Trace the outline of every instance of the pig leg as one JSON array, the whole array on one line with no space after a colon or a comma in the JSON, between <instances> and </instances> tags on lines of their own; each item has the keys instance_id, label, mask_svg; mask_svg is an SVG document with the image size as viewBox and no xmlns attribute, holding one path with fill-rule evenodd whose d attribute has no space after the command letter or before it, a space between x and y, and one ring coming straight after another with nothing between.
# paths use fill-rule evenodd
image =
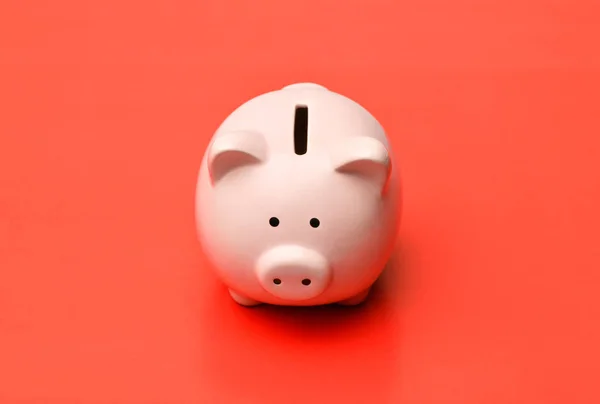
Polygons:
<instances>
[{"instance_id":1,"label":"pig leg","mask_svg":"<svg viewBox=\"0 0 600 404\"><path fill-rule=\"evenodd\" d=\"M254 306L259 304L261 303L257 301L249 298L245 296L241 295L234 291L230 289L229 288L229 292L234 301L241 305L246 306Z\"/></svg>"},{"instance_id":2,"label":"pig leg","mask_svg":"<svg viewBox=\"0 0 600 404\"><path fill-rule=\"evenodd\" d=\"M349 306L353 306L358 305L364 302L366 299L369 293L371 288L370 287L365 290L361 292L356 295L349 298L345 300L338 302L339 305Z\"/></svg>"}]
</instances>

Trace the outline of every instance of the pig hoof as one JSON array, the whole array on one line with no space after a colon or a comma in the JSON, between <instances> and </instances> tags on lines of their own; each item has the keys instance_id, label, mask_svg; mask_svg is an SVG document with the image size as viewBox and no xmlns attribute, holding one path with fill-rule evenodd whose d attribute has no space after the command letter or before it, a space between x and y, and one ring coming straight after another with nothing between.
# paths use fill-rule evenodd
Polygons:
<instances>
[{"instance_id":1,"label":"pig hoof","mask_svg":"<svg viewBox=\"0 0 600 404\"><path fill-rule=\"evenodd\" d=\"M352 297L342 301L338 302L339 305L348 306L353 306L358 305L364 302L368 296L369 292L370 292L370 288L367 289Z\"/></svg>"},{"instance_id":2,"label":"pig hoof","mask_svg":"<svg viewBox=\"0 0 600 404\"><path fill-rule=\"evenodd\" d=\"M246 306L255 306L260 304L261 303L257 301L241 295L230 289L229 288L229 292L234 301L241 305Z\"/></svg>"}]
</instances>

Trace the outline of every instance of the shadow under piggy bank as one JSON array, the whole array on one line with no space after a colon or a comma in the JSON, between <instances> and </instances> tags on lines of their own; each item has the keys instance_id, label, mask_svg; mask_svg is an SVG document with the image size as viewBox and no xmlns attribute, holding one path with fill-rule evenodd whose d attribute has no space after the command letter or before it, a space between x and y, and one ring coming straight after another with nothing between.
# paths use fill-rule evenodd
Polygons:
<instances>
[{"instance_id":1,"label":"shadow under piggy bank","mask_svg":"<svg viewBox=\"0 0 600 404\"><path fill-rule=\"evenodd\" d=\"M220 289L221 298L229 303L217 323L214 314L209 317L213 324L203 324L204 336L201 349L203 377L207 377L217 386L222 384L227 402L270 402L280 395L294 393L294 400L284 400L291 403L311 403L321 391L328 391L327 396L332 397L339 391L339 397L364 397L365 384L378 393L378 403L393 402L389 396L398 390L402 300L407 269L407 255L402 251L398 251L373 287L367 300L358 306L331 305L308 307L293 307L262 305L249 308L240 306L230 299L226 288ZM233 382L239 389L227 389Z\"/></svg>"}]
</instances>

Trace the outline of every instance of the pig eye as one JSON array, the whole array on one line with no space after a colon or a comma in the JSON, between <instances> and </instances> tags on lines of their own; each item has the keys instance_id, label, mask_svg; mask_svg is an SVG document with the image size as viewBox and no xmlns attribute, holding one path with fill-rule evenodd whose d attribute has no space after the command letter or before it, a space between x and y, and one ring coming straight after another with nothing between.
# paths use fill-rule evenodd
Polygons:
<instances>
[{"instance_id":1,"label":"pig eye","mask_svg":"<svg viewBox=\"0 0 600 404\"><path fill-rule=\"evenodd\" d=\"M269 223L272 227L276 227L278 226L280 222L278 218L274 217L272 217L269 219Z\"/></svg>"},{"instance_id":2,"label":"pig eye","mask_svg":"<svg viewBox=\"0 0 600 404\"><path fill-rule=\"evenodd\" d=\"M315 218L311 218L309 224L310 222L311 227L315 228L319 227L320 223L319 219Z\"/></svg>"}]
</instances>

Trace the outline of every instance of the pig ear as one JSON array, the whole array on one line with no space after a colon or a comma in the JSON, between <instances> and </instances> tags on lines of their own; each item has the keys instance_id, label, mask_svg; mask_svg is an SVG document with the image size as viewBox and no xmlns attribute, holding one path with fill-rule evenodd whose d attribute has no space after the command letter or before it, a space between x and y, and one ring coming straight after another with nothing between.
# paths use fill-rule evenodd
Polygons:
<instances>
[{"instance_id":1,"label":"pig ear","mask_svg":"<svg viewBox=\"0 0 600 404\"><path fill-rule=\"evenodd\" d=\"M259 163L265 160L267 155L267 147L265 139L261 134L254 132L239 131L222 134L215 138L208 151L208 168L210 177L213 184L217 182L228 173L236 168L248 165Z\"/></svg>"},{"instance_id":2,"label":"pig ear","mask_svg":"<svg viewBox=\"0 0 600 404\"><path fill-rule=\"evenodd\" d=\"M387 149L381 142L376 139L368 137L355 137L336 151L334 159L335 170L340 173L360 176L376 183L383 195L386 192L392 166L390 157Z\"/></svg>"}]
</instances>

